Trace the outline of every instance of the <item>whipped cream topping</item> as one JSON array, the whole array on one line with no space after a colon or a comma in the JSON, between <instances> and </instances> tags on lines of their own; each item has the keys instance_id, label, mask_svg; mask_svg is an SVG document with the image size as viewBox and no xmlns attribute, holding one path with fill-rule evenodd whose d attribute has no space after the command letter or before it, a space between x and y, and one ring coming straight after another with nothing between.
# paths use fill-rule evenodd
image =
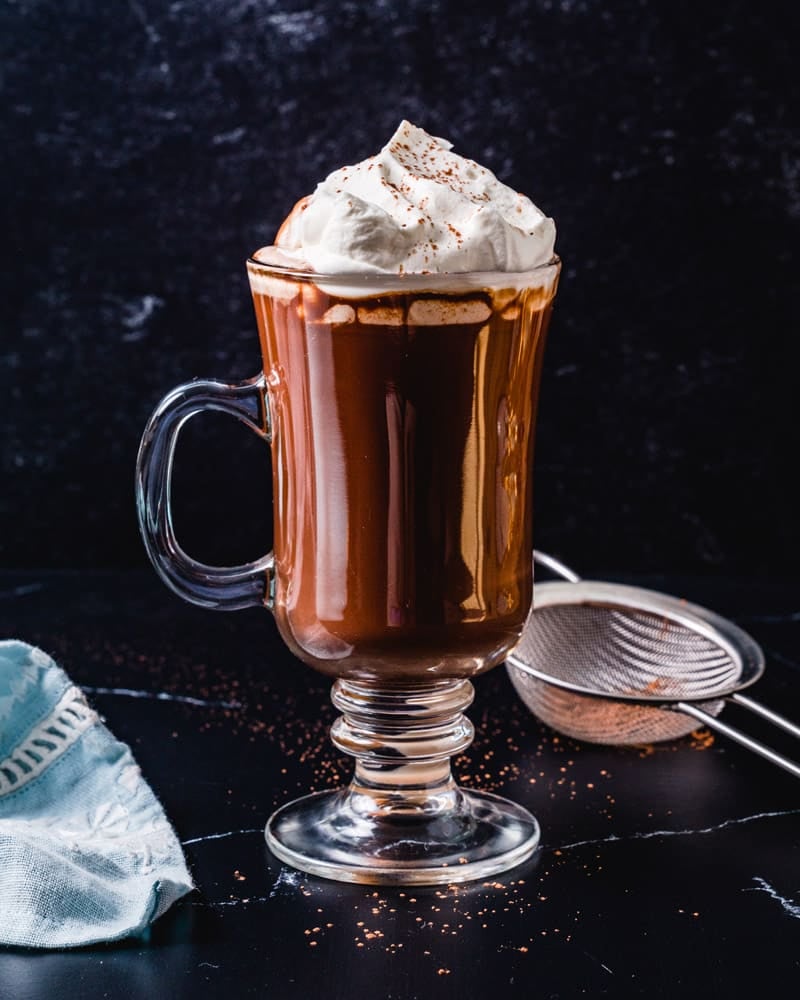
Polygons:
<instances>
[{"instance_id":1,"label":"whipped cream topping","mask_svg":"<svg viewBox=\"0 0 800 1000\"><path fill-rule=\"evenodd\" d=\"M554 256L555 224L525 196L502 184L490 170L452 152L452 144L404 121L378 155L331 173L310 196L300 199L279 230L274 247L261 249L255 256L259 261L311 269L319 273L437 274L492 271L521 272L549 262Z\"/></svg>"}]
</instances>

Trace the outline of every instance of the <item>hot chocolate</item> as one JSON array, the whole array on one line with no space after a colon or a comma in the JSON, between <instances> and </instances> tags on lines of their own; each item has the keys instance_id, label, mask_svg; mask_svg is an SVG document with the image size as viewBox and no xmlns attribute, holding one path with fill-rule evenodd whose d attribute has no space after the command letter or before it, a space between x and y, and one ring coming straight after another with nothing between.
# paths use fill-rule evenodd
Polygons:
<instances>
[{"instance_id":1,"label":"hot chocolate","mask_svg":"<svg viewBox=\"0 0 800 1000\"><path fill-rule=\"evenodd\" d=\"M349 787L308 796L278 808L266 825L266 842L281 861L321 876L362 883L435 884L487 878L528 859L539 841L539 825L526 809L488 793L458 788L449 761L468 747L474 730L463 713L472 700L471 676L498 664L517 642L532 600L532 452L544 338L559 272L552 220L480 165L451 153L450 144L404 122L377 156L334 172L294 208L275 241L247 263L263 354L263 372L243 383L196 380L177 387L158 405L143 435L137 466L137 507L147 551L166 582L182 596L204 606L232 610L260 603L274 612L282 637L301 659L336 678L331 699L341 712L329 734L337 749L357 758ZM177 438L185 421L208 408L235 415L273 445L275 551L242 566L214 567L195 562L177 543L170 506L171 469Z\"/></svg>"},{"instance_id":2,"label":"hot chocolate","mask_svg":"<svg viewBox=\"0 0 800 1000\"><path fill-rule=\"evenodd\" d=\"M284 274L251 260L249 269L267 379L273 438L275 541L274 609L282 636L297 656L326 673L378 681L473 675L500 662L517 642L532 600L532 453L541 358L558 268L552 264L517 289L511 276L494 275L493 285L471 286L457 276L404 279L364 278L359 288L341 288L297 272Z\"/></svg>"}]
</instances>

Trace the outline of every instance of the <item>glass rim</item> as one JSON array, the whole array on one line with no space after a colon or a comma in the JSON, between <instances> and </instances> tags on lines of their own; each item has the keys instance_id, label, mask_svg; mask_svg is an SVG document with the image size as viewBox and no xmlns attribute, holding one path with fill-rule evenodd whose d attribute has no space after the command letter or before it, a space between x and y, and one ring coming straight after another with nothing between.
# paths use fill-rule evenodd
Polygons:
<instances>
[{"instance_id":1,"label":"glass rim","mask_svg":"<svg viewBox=\"0 0 800 1000\"><path fill-rule=\"evenodd\" d=\"M527 276L539 276L555 268L559 268L562 262L559 255L555 254L548 261L531 268L520 271L463 271L429 272L319 272L262 261L252 256L247 256L246 263L248 270L252 268L276 277L319 284L345 284L353 286L385 288L388 284L413 285L415 290L428 285L432 286L461 281L467 282L471 285L480 284L497 286L509 281L515 285L523 285Z\"/></svg>"}]
</instances>

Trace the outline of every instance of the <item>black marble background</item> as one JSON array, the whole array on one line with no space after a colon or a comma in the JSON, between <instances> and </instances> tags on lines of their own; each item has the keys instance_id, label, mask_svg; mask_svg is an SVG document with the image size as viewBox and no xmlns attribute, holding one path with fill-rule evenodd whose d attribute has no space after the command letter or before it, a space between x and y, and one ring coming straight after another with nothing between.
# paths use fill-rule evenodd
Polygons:
<instances>
[{"instance_id":1,"label":"black marble background","mask_svg":"<svg viewBox=\"0 0 800 1000\"><path fill-rule=\"evenodd\" d=\"M94 2L90 0L8 0L0 6L4 266L0 270L0 320L3 414L0 558L5 566L125 566L145 563L133 512L133 470L139 435L153 405L173 384L200 374L240 380L255 373L259 360L243 258L270 238L293 203L331 169L377 151L403 116L455 142L457 150L486 164L556 217L565 269L547 357L537 452L537 541L588 572L603 567L788 575L798 557L798 497L789 480L797 460L798 242L800 235L800 144L797 57L800 17L795 3L497 0L491 3L408 0L230 0ZM270 543L268 449L229 419L207 416L186 431L176 476L176 520L185 546L199 557L221 561L253 558Z\"/></svg>"}]
</instances>

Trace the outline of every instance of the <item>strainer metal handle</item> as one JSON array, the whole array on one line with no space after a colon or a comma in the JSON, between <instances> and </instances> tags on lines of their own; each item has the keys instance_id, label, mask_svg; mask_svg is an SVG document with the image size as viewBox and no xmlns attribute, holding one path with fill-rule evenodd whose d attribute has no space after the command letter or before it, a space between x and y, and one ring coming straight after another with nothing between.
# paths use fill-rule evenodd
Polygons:
<instances>
[{"instance_id":1,"label":"strainer metal handle","mask_svg":"<svg viewBox=\"0 0 800 1000\"><path fill-rule=\"evenodd\" d=\"M799 726L753 699L738 693L735 693L730 696L730 700L735 702L742 707L766 719L775 725L783 729L795 737L800 738L800 726Z\"/></svg>"},{"instance_id":2,"label":"strainer metal handle","mask_svg":"<svg viewBox=\"0 0 800 1000\"><path fill-rule=\"evenodd\" d=\"M729 725L695 705L684 702L678 702L668 707L676 711L692 716L705 724L710 728L730 738L744 747L768 760L796 777L800 777L800 766L789 759L774 751L761 742L750 737L740 730ZM735 695L725 700L739 700Z\"/></svg>"},{"instance_id":3,"label":"strainer metal handle","mask_svg":"<svg viewBox=\"0 0 800 1000\"><path fill-rule=\"evenodd\" d=\"M581 577L562 562L550 555L539 550L535 549L533 553L534 562L545 567L569 582L581 582Z\"/></svg>"},{"instance_id":4,"label":"strainer metal handle","mask_svg":"<svg viewBox=\"0 0 800 1000\"><path fill-rule=\"evenodd\" d=\"M800 765L778 753L764 744L691 703L681 701L660 704L660 706L696 718L713 730L724 735L783 769L796 777L800 777ZM800 739L800 727L794 723L753 699L738 693L733 693L724 697L724 701L731 701L743 708L766 719L776 726ZM534 550L533 557L535 562L571 583L581 583L581 577L559 560L539 550ZM516 660L515 667L525 671L525 665Z\"/></svg>"}]
</instances>

